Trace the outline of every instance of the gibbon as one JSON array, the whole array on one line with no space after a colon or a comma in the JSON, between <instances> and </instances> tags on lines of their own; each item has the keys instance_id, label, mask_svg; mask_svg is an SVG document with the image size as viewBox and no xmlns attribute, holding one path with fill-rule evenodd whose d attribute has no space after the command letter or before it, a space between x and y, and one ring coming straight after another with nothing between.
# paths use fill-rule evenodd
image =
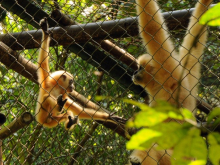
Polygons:
<instances>
[{"instance_id":1,"label":"gibbon","mask_svg":"<svg viewBox=\"0 0 220 165\"><path fill-rule=\"evenodd\" d=\"M122 118L115 115L112 115L105 112L95 111L97 110L82 107L76 103L68 97L68 93L72 92L74 88L73 76L69 73L65 71L56 71L50 74L49 63L49 55L50 33L48 30L49 26L48 25L47 18L45 18L40 21L40 25L42 29L42 41L40 50L39 54L38 63L39 67L37 72L39 85L40 86L38 100L36 110L35 112L37 121L44 126L50 128L57 126L60 122L65 122L65 128L69 130L69 129L73 129L74 125L78 123L78 118L81 119L99 120L104 121L108 121L116 123L118 121L122 121ZM63 113L63 106L68 112Z\"/></svg>"},{"instance_id":2,"label":"gibbon","mask_svg":"<svg viewBox=\"0 0 220 165\"><path fill-rule=\"evenodd\" d=\"M157 100L164 100L178 107L183 107L189 109L194 113L196 106L197 85L200 77L200 65L199 61L201 56L203 53L207 37L207 28L200 25L198 21L201 16L208 8L212 1L213 0L199 0L197 3L190 19L186 34L178 54L175 50L175 48L171 40L164 19L159 8L156 0L136 0L137 5L136 7L139 18L139 31L144 44L149 54L141 55L137 60L139 69L134 74L132 78L134 83L143 87L149 95L150 99L150 106L154 106ZM130 164L135 165L141 164L142 165L154 165L158 164L163 165L171 165L170 156L172 154L172 150L161 151L157 151L153 148L145 151L134 150L130 157Z\"/></svg>"}]
</instances>

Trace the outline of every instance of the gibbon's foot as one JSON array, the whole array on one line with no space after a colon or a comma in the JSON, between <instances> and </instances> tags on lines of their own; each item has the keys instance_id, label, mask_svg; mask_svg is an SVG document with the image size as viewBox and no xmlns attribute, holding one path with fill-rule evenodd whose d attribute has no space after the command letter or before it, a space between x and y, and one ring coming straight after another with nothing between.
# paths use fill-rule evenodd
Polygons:
<instances>
[{"instance_id":1,"label":"gibbon's foot","mask_svg":"<svg viewBox=\"0 0 220 165\"><path fill-rule=\"evenodd\" d=\"M141 165L141 164L138 159L139 158L134 157L130 157L130 161L131 165Z\"/></svg>"},{"instance_id":2,"label":"gibbon's foot","mask_svg":"<svg viewBox=\"0 0 220 165\"><path fill-rule=\"evenodd\" d=\"M113 115L117 112L113 112L109 114L109 119L110 119L120 124L125 124L127 121L127 119L125 119L122 117L120 117L116 115Z\"/></svg>"},{"instance_id":3,"label":"gibbon's foot","mask_svg":"<svg viewBox=\"0 0 220 165\"><path fill-rule=\"evenodd\" d=\"M63 94L59 95L57 99L57 103L59 107L59 111L62 112L63 107L67 100L68 99L63 100L63 95L61 95Z\"/></svg>"},{"instance_id":4,"label":"gibbon's foot","mask_svg":"<svg viewBox=\"0 0 220 165\"><path fill-rule=\"evenodd\" d=\"M74 116L74 119L72 116L68 116L69 121L66 126L66 129L69 129L74 125L78 123L78 116Z\"/></svg>"},{"instance_id":5,"label":"gibbon's foot","mask_svg":"<svg viewBox=\"0 0 220 165\"><path fill-rule=\"evenodd\" d=\"M51 33L48 29L49 29L49 27L48 22L46 17L45 17L39 21L41 22L39 23L42 30L48 35Z\"/></svg>"}]
</instances>

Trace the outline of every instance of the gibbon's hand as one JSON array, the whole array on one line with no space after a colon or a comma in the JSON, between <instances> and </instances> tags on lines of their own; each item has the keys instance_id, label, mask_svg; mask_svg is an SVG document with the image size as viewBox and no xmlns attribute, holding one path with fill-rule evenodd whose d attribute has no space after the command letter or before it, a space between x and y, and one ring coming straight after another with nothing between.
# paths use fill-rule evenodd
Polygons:
<instances>
[{"instance_id":1,"label":"gibbon's hand","mask_svg":"<svg viewBox=\"0 0 220 165\"><path fill-rule=\"evenodd\" d=\"M66 129L70 129L73 125L78 124L78 119L79 121L77 114L75 117L74 115L74 119L72 116L68 116L69 121L66 126Z\"/></svg>"},{"instance_id":2,"label":"gibbon's hand","mask_svg":"<svg viewBox=\"0 0 220 165\"><path fill-rule=\"evenodd\" d=\"M117 112L113 112L109 114L109 119L110 119L120 124L125 124L127 121L127 119L125 119L122 117L120 117L116 115L113 115Z\"/></svg>"},{"instance_id":3,"label":"gibbon's hand","mask_svg":"<svg viewBox=\"0 0 220 165\"><path fill-rule=\"evenodd\" d=\"M59 107L59 111L62 112L63 107L67 100L68 99L63 100L63 95L62 94L58 96L57 100L57 104Z\"/></svg>"},{"instance_id":4,"label":"gibbon's hand","mask_svg":"<svg viewBox=\"0 0 220 165\"><path fill-rule=\"evenodd\" d=\"M45 17L39 21L41 22L39 23L42 30L48 35L51 33L48 29L49 29L49 27L48 22L46 17Z\"/></svg>"}]
</instances>

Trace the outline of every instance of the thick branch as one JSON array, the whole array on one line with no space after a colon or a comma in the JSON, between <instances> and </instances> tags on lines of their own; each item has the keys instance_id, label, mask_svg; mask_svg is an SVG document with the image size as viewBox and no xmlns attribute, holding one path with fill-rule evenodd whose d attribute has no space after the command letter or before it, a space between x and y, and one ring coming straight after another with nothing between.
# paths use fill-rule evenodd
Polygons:
<instances>
[{"instance_id":1,"label":"thick branch","mask_svg":"<svg viewBox=\"0 0 220 165\"><path fill-rule=\"evenodd\" d=\"M108 53L109 53L117 59L124 63L125 64L129 67L130 67L135 70L137 70L137 65L135 59L132 55L127 52L110 41L108 40L99 40L95 42L92 41L92 43L96 45L97 47L102 46L100 47ZM58 10L54 10L51 15L54 19L55 20L62 26L76 25L80 25L78 23L74 21L69 17L65 14Z\"/></svg>"},{"instance_id":2,"label":"thick branch","mask_svg":"<svg viewBox=\"0 0 220 165\"><path fill-rule=\"evenodd\" d=\"M8 137L20 129L28 125L33 121L33 116L28 112L26 112L24 113L16 119L13 121L11 123L0 130L0 139L2 140Z\"/></svg>"},{"instance_id":3,"label":"thick branch","mask_svg":"<svg viewBox=\"0 0 220 165\"><path fill-rule=\"evenodd\" d=\"M54 42L51 42L51 46L57 45L62 45L67 46L75 42L80 43L84 43L93 40L102 40L110 38L121 38L135 36L139 34L137 26L137 21L136 17L131 17L129 18L95 23L91 23L78 25L74 25L66 27L61 28L61 27L52 28L50 29L53 33ZM14 50L29 49L38 48L41 40L41 31L40 30L36 31L28 31L20 33L4 34L0 35L0 40L11 47ZM188 18L190 17L191 13L194 9L189 10L185 10L169 12L164 13L168 26L171 29L185 28L188 23ZM54 25L54 22L51 23ZM37 27L39 26L34 26Z\"/></svg>"},{"instance_id":4,"label":"thick branch","mask_svg":"<svg viewBox=\"0 0 220 165\"><path fill-rule=\"evenodd\" d=\"M36 75L37 70L37 66L31 62L31 61L24 58L10 48L2 42L0 40L0 62L1 62L10 69L11 69L15 71L25 77L37 83L37 73Z\"/></svg>"},{"instance_id":5,"label":"thick branch","mask_svg":"<svg viewBox=\"0 0 220 165\"><path fill-rule=\"evenodd\" d=\"M6 10L11 12L15 14L21 18L21 19L26 20L27 23L30 24L39 29L40 28L39 23L40 20L44 17L48 17L48 14L45 12L35 4L33 0L1 0L0 3L2 7L6 9ZM56 26L57 24L55 21L50 18L48 18L48 21L51 26ZM8 43L7 45L9 45Z\"/></svg>"}]
</instances>

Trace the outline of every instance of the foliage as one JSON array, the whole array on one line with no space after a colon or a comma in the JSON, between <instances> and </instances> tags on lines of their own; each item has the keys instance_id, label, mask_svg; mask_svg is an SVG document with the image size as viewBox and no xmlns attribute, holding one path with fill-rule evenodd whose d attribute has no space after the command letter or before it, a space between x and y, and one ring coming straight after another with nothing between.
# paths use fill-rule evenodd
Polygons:
<instances>
[{"instance_id":1,"label":"foliage","mask_svg":"<svg viewBox=\"0 0 220 165\"><path fill-rule=\"evenodd\" d=\"M217 4L206 12L201 18L200 21L201 24L206 25L204 24L211 26L220 26L220 12L219 14L220 7L220 3Z\"/></svg>"},{"instance_id":2,"label":"foliage","mask_svg":"<svg viewBox=\"0 0 220 165\"><path fill-rule=\"evenodd\" d=\"M209 146L207 149L206 143L206 139L201 136L201 128L197 126L196 121L192 114L189 110L185 109L178 109L172 106L165 102L160 101L154 108L148 106L144 104L134 102L134 101L125 100L126 102L134 104L139 107L142 111L136 114L134 120L127 121L127 126L130 127L143 128L132 136L130 140L126 144L127 149L135 149L144 150L150 148L153 144L157 144L157 150L168 149L173 149L172 162L173 165L187 165L191 164L200 165L205 165L208 157L214 165L218 165L220 161L220 157L215 154L219 149L220 145L220 134L216 132L213 132L208 135L208 142ZM215 120L215 118L220 116L220 108L215 108L208 117L208 122L213 122L214 120L216 125L220 123L219 119ZM171 122L163 122L169 119ZM182 124L178 123L181 122Z\"/></svg>"},{"instance_id":3,"label":"foliage","mask_svg":"<svg viewBox=\"0 0 220 165\"><path fill-rule=\"evenodd\" d=\"M92 121L81 121L80 125L75 128L73 132L68 132L64 130L62 125L52 129L41 128L35 120L27 127L22 129L3 141L3 159L5 164L62 164L67 164L74 153L80 142L90 129L94 122ZM51 71L62 68L70 72L74 75L77 91L93 101L99 87L101 88L101 95L111 97L111 100L102 100L98 103L103 107L117 114L126 118L130 118L139 108L131 104L127 104L122 100L116 98L126 98L135 100L139 102L144 100L129 90L125 88L107 74L105 74L101 83L97 81L97 76L94 74L98 69L90 65L75 54L60 46L56 46L50 49L51 56L50 61ZM49 14L57 7L56 2L62 12L68 15L77 22L84 24L94 22L100 22L136 16L135 5L135 0L116 1L114 0L55 0L36 0L34 1L30 0L30 4L34 4ZM34 116L38 93L38 86L0 63L0 111L7 116L7 121L3 127L5 127L22 113L29 110ZM125 140L113 132L99 125L83 148L77 160L80 164L126 164L129 153L125 147ZM220 72L219 61L219 49L218 28L211 28L210 32L208 48L205 53L203 63L201 92L199 96L213 105L218 102L220 94L217 77ZM1 34L13 33L37 29L19 17L21 15L16 15L8 11L0 9L0 19L1 23L0 30ZM144 120L150 120L146 124L151 126L155 129L147 130L142 130L154 132L154 136L161 140L156 126L160 124L161 120L168 117L172 117L179 119L188 116L190 122L195 121L190 116L182 114L185 110L180 114L172 111L167 104L166 108L167 116L162 110L154 114L155 110L139 112L147 116L137 116L139 121ZM137 36L125 38L109 39L114 43L127 51L135 57L145 53L145 49L141 44L141 39ZM194 2L182 0L167 0L163 1L158 1L163 11L171 11L190 8L194 6ZM194 128L193 125L179 126L171 122L173 129L169 131L172 136L177 136L176 133L178 133L178 137L174 143L183 136L180 132L175 132L175 129L179 128L186 131L188 139L192 141L197 137L198 132L190 131L190 128ZM38 49L31 49L27 50L22 50L17 53L36 64ZM210 148L210 155L218 149L219 144L218 135L212 133L208 138L214 143L210 143L213 147ZM182 30L175 30L173 34L173 38L177 39L176 45L180 44L181 39L185 32ZM153 115L162 117L159 119L150 118L146 115ZM216 162L220 159L216 155L212 162ZM140 127L137 121L130 125ZM164 131L170 127L170 125L164 125ZM169 137L164 137L164 141L169 141ZM167 147L174 145L167 142ZM183 156L177 154L177 158ZM26 13L25 8L22 14ZM12 9L14 4L11 4Z\"/></svg>"}]
</instances>

